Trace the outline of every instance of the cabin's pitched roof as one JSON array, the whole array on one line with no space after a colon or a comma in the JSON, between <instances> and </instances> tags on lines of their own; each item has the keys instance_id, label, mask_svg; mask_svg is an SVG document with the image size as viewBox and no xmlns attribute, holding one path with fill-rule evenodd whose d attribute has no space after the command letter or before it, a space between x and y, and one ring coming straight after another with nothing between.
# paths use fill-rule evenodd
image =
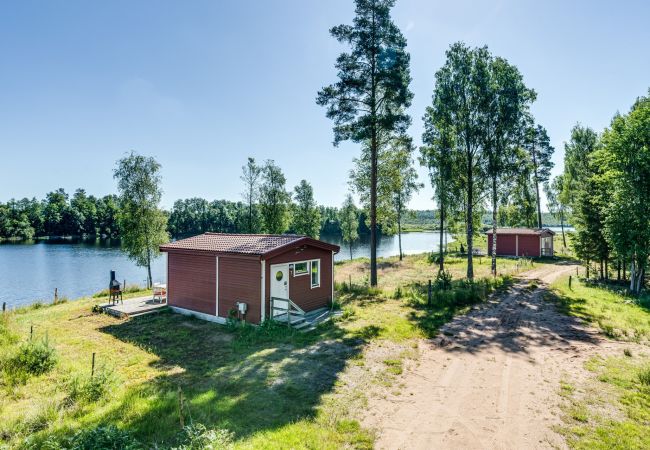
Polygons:
<instances>
[{"instance_id":1,"label":"cabin's pitched roof","mask_svg":"<svg viewBox=\"0 0 650 450\"><path fill-rule=\"evenodd\" d=\"M179 240L160 246L160 251L181 250L191 250L221 253L251 255L267 255L287 246L302 244L308 244L336 252L340 251L338 246L304 236L292 234L275 235L263 234L244 234L212 233L208 232L203 234Z\"/></svg>"},{"instance_id":2,"label":"cabin's pitched roof","mask_svg":"<svg viewBox=\"0 0 650 450\"><path fill-rule=\"evenodd\" d=\"M538 229L528 228L497 228L496 231L497 235L503 234L518 235L534 235L549 234L554 235L555 233L551 230L547 228ZM491 235L493 230L491 228L486 231L486 234Z\"/></svg>"}]
</instances>

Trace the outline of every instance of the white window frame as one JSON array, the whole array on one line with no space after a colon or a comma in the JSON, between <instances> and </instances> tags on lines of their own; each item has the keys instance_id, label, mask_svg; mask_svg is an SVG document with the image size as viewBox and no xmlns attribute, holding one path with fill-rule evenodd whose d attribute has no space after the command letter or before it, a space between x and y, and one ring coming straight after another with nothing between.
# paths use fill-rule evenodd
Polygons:
<instances>
[{"instance_id":1,"label":"white window frame","mask_svg":"<svg viewBox=\"0 0 650 450\"><path fill-rule=\"evenodd\" d=\"M321 285L321 278L320 267L321 269L320 259L309 260L309 267L310 283L311 289L319 288ZM316 285L313 283L312 274L312 265L315 261L317 264L318 269L317 271L318 281Z\"/></svg>"},{"instance_id":2,"label":"white window frame","mask_svg":"<svg viewBox=\"0 0 650 450\"><path fill-rule=\"evenodd\" d=\"M293 267L293 276L296 277L301 276L310 275L310 261L308 260L304 260L306 261L302 261L294 262L292 263ZM306 264L306 271L303 273L296 273L296 265L298 264L302 264L302 263Z\"/></svg>"}]
</instances>

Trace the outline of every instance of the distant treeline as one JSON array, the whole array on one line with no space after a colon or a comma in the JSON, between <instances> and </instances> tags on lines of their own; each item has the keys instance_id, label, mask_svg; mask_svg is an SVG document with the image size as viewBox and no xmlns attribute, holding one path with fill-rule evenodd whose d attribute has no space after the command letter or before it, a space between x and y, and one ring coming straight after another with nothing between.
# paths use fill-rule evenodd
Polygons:
<instances>
[{"instance_id":1,"label":"distant treeline","mask_svg":"<svg viewBox=\"0 0 650 450\"><path fill-rule=\"evenodd\" d=\"M253 205L253 221L252 230L249 226L249 205L242 202L236 202L225 200L210 201L200 198L192 198L176 201L169 215L168 229L172 236L179 237L200 234L204 232L223 232L232 233L263 232L259 209L259 205ZM339 208L322 206L317 207L320 214L320 234L335 235L341 235L341 230L339 216ZM369 234L366 224L366 216L362 211L359 216L358 234ZM287 232L292 233L296 232L293 222L290 222Z\"/></svg>"},{"instance_id":2,"label":"distant treeline","mask_svg":"<svg viewBox=\"0 0 650 450\"><path fill-rule=\"evenodd\" d=\"M437 210L412 210L405 216L403 226L407 231L416 230L437 230L439 227ZM547 212L542 212L542 222L544 227L559 227L560 223L559 219L551 213ZM512 226L514 222L510 221L506 214L499 214L498 226ZM491 226L492 215L491 211L487 211L482 214L482 226ZM565 221L564 227L570 226ZM534 223L528 226L534 227Z\"/></svg>"},{"instance_id":3,"label":"distant treeline","mask_svg":"<svg viewBox=\"0 0 650 450\"><path fill-rule=\"evenodd\" d=\"M116 238L120 237L118 218L120 210L118 197L112 194L101 197L86 194L85 190L79 189L71 196L61 188L47 194L43 200L25 198L20 200L11 200L5 203L0 202L0 239L30 239L43 237L94 236ZM245 203L222 200L209 201L201 198L192 198L176 201L170 211L164 211L168 218L168 231L173 238L198 234L208 231L216 232L243 233L250 231L248 227L249 209ZM339 208L318 206L320 214L320 234L341 235ZM369 234L365 213L359 212L358 234ZM260 212L258 206L254 205L255 224L259 223ZM288 232L294 232L290 222ZM262 232L260 228L253 232Z\"/></svg>"}]
</instances>

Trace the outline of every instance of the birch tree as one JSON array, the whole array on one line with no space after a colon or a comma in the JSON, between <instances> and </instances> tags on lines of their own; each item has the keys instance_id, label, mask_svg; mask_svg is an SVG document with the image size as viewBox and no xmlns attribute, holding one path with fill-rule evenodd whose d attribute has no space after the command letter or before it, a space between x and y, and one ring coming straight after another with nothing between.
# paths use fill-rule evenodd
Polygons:
<instances>
[{"instance_id":1,"label":"birch tree","mask_svg":"<svg viewBox=\"0 0 650 450\"><path fill-rule=\"evenodd\" d=\"M153 260L160 255L159 246L169 241L169 236L167 232L167 216L159 207L162 194L161 184L160 165L154 158L143 156L132 151L128 156L119 160L114 171L114 177L118 182L119 206L118 220L121 233L122 248L137 265L147 269L147 288L152 287L151 265Z\"/></svg>"},{"instance_id":2,"label":"birch tree","mask_svg":"<svg viewBox=\"0 0 650 450\"><path fill-rule=\"evenodd\" d=\"M354 202L352 195L348 193L339 213L339 219L342 236L343 241L348 244L349 248L350 258L352 261L353 255L352 249L353 243L359 238L358 234L359 214Z\"/></svg>"}]
</instances>

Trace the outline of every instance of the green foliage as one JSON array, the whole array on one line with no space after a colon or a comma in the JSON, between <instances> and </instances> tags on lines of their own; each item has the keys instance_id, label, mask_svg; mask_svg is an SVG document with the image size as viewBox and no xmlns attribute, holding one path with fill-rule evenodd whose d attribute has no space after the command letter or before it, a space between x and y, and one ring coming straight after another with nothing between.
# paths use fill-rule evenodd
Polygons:
<instances>
[{"instance_id":1,"label":"green foliage","mask_svg":"<svg viewBox=\"0 0 650 450\"><path fill-rule=\"evenodd\" d=\"M428 108L424 117L425 125L421 162L429 168L432 183L441 213L441 228L445 228L445 216L450 216L451 222L464 223L468 253L467 278L474 278L473 252L473 239L477 225L480 221L480 205L489 186L495 216L498 208L497 200L506 194L510 175L521 170L520 158L522 153L515 150L522 137L523 118L527 113L529 103L535 99L535 93L524 86L520 72L503 59L493 57L485 46L473 49L460 42L452 45L446 53L446 62L437 73L432 105Z\"/></svg>"},{"instance_id":2,"label":"green foliage","mask_svg":"<svg viewBox=\"0 0 650 450\"><path fill-rule=\"evenodd\" d=\"M296 203L293 210L291 229L294 233L311 237L318 238L321 226L321 216L314 199L312 186L304 179L294 188L294 193L293 197Z\"/></svg>"},{"instance_id":3,"label":"green foliage","mask_svg":"<svg viewBox=\"0 0 650 450\"><path fill-rule=\"evenodd\" d=\"M58 361L57 355L55 349L51 347L46 339L35 341L31 340L22 344L14 355L10 357L2 363L2 369L7 379L12 383L25 383L30 376L36 376L44 374L52 370L56 365Z\"/></svg>"},{"instance_id":4,"label":"green foliage","mask_svg":"<svg viewBox=\"0 0 650 450\"><path fill-rule=\"evenodd\" d=\"M257 233L261 228L261 222L258 209L256 203L259 197L259 185L262 174L262 168L256 162L254 158L249 157L246 164L242 168L242 174L240 178L244 182L245 188L244 192L242 193L247 211L246 218L246 231L249 233Z\"/></svg>"},{"instance_id":5,"label":"green foliage","mask_svg":"<svg viewBox=\"0 0 650 450\"><path fill-rule=\"evenodd\" d=\"M203 424L197 423L185 427L183 431L184 437L183 444L173 449L176 450L226 450L233 447L234 434L228 430L222 429L207 429Z\"/></svg>"},{"instance_id":6,"label":"green foliage","mask_svg":"<svg viewBox=\"0 0 650 450\"><path fill-rule=\"evenodd\" d=\"M650 367L646 367L644 368L639 370L638 374L638 378L641 383L642 384L646 386L650 386Z\"/></svg>"},{"instance_id":7,"label":"green foliage","mask_svg":"<svg viewBox=\"0 0 650 450\"><path fill-rule=\"evenodd\" d=\"M114 177L118 183L120 209L118 218L120 227L122 248L133 261L139 266L148 268L148 286L152 286L151 269L151 263L153 259L159 256L159 246L169 241L169 236L167 232L167 217L159 208L162 193L161 186L160 165L153 157L147 157L131 152L130 155L119 160L114 171Z\"/></svg>"},{"instance_id":8,"label":"green foliage","mask_svg":"<svg viewBox=\"0 0 650 450\"><path fill-rule=\"evenodd\" d=\"M109 393L111 388L116 384L116 380L112 370L102 367L95 372L94 376L83 377L79 376L73 376L67 385L68 397L68 401L72 403L89 403L96 402L104 398Z\"/></svg>"},{"instance_id":9,"label":"green foliage","mask_svg":"<svg viewBox=\"0 0 650 450\"><path fill-rule=\"evenodd\" d=\"M435 282L435 286L437 290L449 290L452 286L452 276L450 272L446 270L438 272L436 276Z\"/></svg>"},{"instance_id":10,"label":"green foliage","mask_svg":"<svg viewBox=\"0 0 650 450\"><path fill-rule=\"evenodd\" d=\"M352 259L352 245L358 238L358 227L359 215L351 194L348 193L339 213L339 220L341 231L343 241L349 244L350 259Z\"/></svg>"},{"instance_id":11,"label":"green foliage","mask_svg":"<svg viewBox=\"0 0 650 450\"><path fill-rule=\"evenodd\" d=\"M48 439L41 447L45 450L140 450L144 448L128 431L122 430L112 425L101 426L91 429L78 431L72 438L59 441L55 438Z\"/></svg>"},{"instance_id":12,"label":"green foliage","mask_svg":"<svg viewBox=\"0 0 650 450\"><path fill-rule=\"evenodd\" d=\"M650 255L650 179L650 96L638 98L628 114L615 116L609 128L603 133L602 146L594 159L605 168L601 183L609 188L607 200L603 207L605 219L605 233L608 242L619 256L632 262L630 289L637 294L642 289Z\"/></svg>"},{"instance_id":13,"label":"green foliage","mask_svg":"<svg viewBox=\"0 0 650 450\"><path fill-rule=\"evenodd\" d=\"M286 190L286 179L281 169L277 166L273 160L267 160L262 170L262 181L260 191L260 209L264 226L265 232L272 234L279 234L284 233L287 229L289 221L289 215L290 195Z\"/></svg>"}]
</instances>

